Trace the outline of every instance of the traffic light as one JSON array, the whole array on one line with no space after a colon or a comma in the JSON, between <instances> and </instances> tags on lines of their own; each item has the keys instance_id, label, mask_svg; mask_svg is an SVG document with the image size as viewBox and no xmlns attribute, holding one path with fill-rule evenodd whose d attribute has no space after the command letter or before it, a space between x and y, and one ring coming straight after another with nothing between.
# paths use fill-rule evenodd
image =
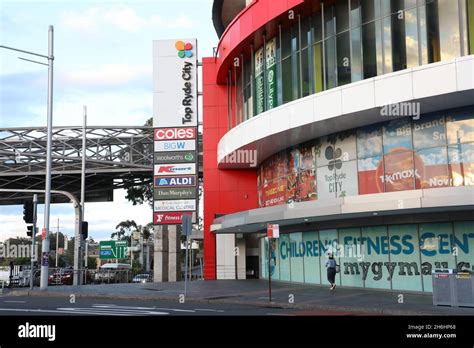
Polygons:
<instances>
[{"instance_id":1,"label":"traffic light","mask_svg":"<svg viewBox=\"0 0 474 348\"><path fill-rule=\"evenodd\" d=\"M27 234L30 238L32 236L33 232L33 225L28 225L27 228Z\"/></svg>"},{"instance_id":2,"label":"traffic light","mask_svg":"<svg viewBox=\"0 0 474 348\"><path fill-rule=\"evenodd\" d=\"M29 201L25 202L24 201L23 210L23 220L27 223L33 223L34 207L34 206L33 202Z\"/></svg>"},{"instance_id":3,"label":"traffic light","mask_svg":"<svg viewBox=\"0 0 474 348\"><path fill-rule=\"evenodd\" d=\"M82 221L81 232L83 240L87 239L88 237L88 222L86 221Z\"/></svg>"}]
</instances>

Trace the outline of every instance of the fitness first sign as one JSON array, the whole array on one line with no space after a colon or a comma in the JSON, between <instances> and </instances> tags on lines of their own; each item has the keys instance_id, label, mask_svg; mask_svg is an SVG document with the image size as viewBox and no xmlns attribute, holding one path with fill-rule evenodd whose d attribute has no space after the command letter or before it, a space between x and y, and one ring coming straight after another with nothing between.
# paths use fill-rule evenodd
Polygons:
<instances>
[{"instance_id":1,"label":"fitness first sign","mask_svg":"<svg viewBox=\"0 0 474 348\"><path fill-rule=\"evenodd\" d=\"M153 105L154 147L154 225L181 224L183 214L191 214L195 222L198 202L198 150L197 141L198 137L197 88L197 39L178 39L153 41L153 78L154 82Z\"/></svg>"},{"instance_id":2,"label":"fitness first sign","mask_svg":"<svg viewBox=\"0 0 474 348\"><path fill-rule=\"evenodd\" d=\"M153 79L154 83L153 104L153 121L154 127L197 127L197 43L196 39L180 39L178 40L163 40L153 41Z\"/></svg>"}]
</instances>

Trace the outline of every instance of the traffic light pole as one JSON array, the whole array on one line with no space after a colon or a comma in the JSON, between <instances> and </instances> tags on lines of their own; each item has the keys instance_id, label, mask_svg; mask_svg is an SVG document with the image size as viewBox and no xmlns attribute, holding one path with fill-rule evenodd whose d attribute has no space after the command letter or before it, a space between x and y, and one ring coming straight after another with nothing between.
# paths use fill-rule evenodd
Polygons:
<instances>
[{"instance_id":1,"label":"traffic light pole","mask_svg":"<svg viewBox=\"0 0 474 348\"><path fill-rule=\"evenodd\" d=\"M33 225L32 234L31 249L31 253L30 258L31 256L30 277L30 290L32 290L34 285L34 264L35 254L37 258L37 256L35 250L35 239L36 233L37 215L37 211L38 195L34 193L33 198Z\"/></svg>"}]
</instances>

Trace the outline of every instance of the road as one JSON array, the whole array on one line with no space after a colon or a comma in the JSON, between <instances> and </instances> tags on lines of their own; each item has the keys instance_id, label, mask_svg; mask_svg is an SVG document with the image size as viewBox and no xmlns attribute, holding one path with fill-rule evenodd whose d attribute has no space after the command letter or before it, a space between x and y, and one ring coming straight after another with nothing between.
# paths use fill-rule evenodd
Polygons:
<instances>
[{"instance_id":1,"label":"road","mask_svg":"<svg viewBox=\"0 0 474 348\"><path fill-rule=\"evenodd\" d=\"M176 301L154 300L103 299L83 298L76 299L74 303L70 303L68 298L16 297L0 297L0 316L23 315L38 315L42 316L51 315L88 315L111 316L190 316L194 315L205 316L241 315L278 316L311 315L355 315L359 313L349 312L341 312L322 310L309 310L262 307L247 305L216 303L212 304L204 303L177 303Z\"/></svg>"}]
</instances>

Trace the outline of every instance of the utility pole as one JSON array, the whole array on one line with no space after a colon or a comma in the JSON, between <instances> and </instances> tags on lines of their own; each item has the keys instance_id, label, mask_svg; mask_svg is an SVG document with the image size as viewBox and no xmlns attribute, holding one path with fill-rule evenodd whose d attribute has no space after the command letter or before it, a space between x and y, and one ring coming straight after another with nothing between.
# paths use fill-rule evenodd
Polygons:
<instances>
[{"instance_id":1,"label":"utility pole","mask_svg":"<svg viewBox=\"0 0 474 348\"><path fill-rule=\"evenodd\" d=\"M58 252L59 236L59 217L57 220L57 224L56 241L56 254L55 267L58 268Z\"/></svg>"},{"instance_id":2,"label":"utility pole","mask_svg":"<svg viewBox=\"0 0 474 348\"><path fill-rule=\"evenodd\" d=\"M38 195L34 193L33 198L33 227L32 232L31 249L30 280L30 290L32 290L34 285L34 272L35 250L35 241L36 233L37 215L37 211Z\"/></svg>"}]
</instances>

